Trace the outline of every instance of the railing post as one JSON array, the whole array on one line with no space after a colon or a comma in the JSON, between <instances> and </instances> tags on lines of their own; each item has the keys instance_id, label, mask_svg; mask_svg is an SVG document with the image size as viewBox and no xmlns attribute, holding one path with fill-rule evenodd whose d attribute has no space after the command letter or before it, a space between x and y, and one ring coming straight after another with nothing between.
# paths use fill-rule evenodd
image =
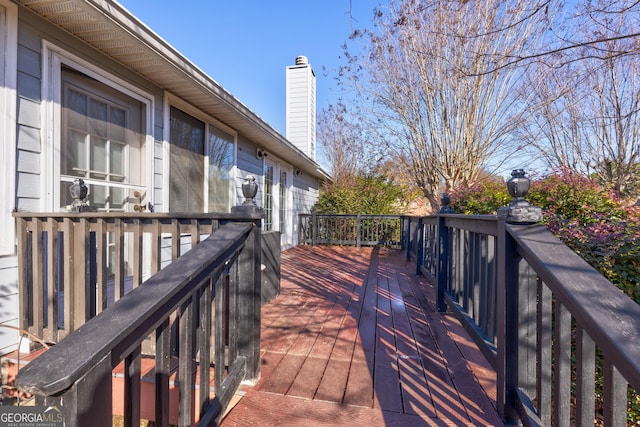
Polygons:
<instances>
[{"instance_id":1,"label":"railing post","mask_svg":"<svg viewBox=\"0 0 640 427\"><path fill-rule=\"evenodd\" d=\"M318 230L318 222L317 213L314 211L312 214L311 222L312 232L312 246L316 246L317 244Z\"/></svg>"},{"instance_id":2,"label":"railing post","mask_svg":"<svg viewBox=\"0 0 640 427\"><path fill-rule=\"evenodd\" d=\"M62 411L65 427L81 427L89 425L97 427L107 427L112 425L112 379L111 354L107 354L103 359L96 363L86 375L74 382L72 386L61 394L56 396L44 396L44 405L55 406Z\"/></svg>"},{"instance_id":3,"label":"railing post","mask_svg":"<svg viewBox=\"0 0 640 427\"><path fill-rule=\"evenodd\" d=\"M437 265L437 312L447 312L447 306L445 302L445 294L448 281L449 261L450 257L449 250L449 231L445 223L445 218L439 214L438 217L438 249L439 247Z\"/></svg>"},{"instance_id":4,"label":"railing post","mask_svg":"<svg viewBox=\"0 0 640 427\"><path fill-rule=\"evenodd\" d=\"M361 234L362 230L361 221L361 215L357 213L356 218L356 247L360 247L361 245Z\"/></svg>"},{"instance_id":5,"label":"railing post","mask_svg":"<svg viewBox=\"0 0 640 427\"><path fill-rule=\"evenodd\" d=\"M528 393L535 390L535 386L536 300L537 279L526 262L518 252L517 243L509 232L507 224L530 224L541 220L541 209L530 205L524 198L529 188L529 180L524 177L524 171L518 170L512 172L513 177L508 183L509 194L514 198L510 205L498 210L497 251L497 304L496 329L497 349L496 362L497 384L497 405L499 413L507 423L519 423L519 417L517 407L517 388L521 389Z\"/></svg>"},{"instance_id":6,"label":"railing post","mask_svg":"<svg viewBox=\"0 0 640 427\"><path fill-rule=\"evenodd\" d=\"M441 200L441 208L438 215L438 227L437 231L438 237L438 245L437 276L437 312L447 312L447 307L445 300L445 294L448 283L448 275L450 259L449 244L449 230L446 226L446 221L442 214L453 213L453 210L449 207L450 199L448 194L444 193Z\"/></svg>"},{"instance_id":7,"label":"railing post","mask_svg":"<svg viewBox=\"0 0 640 427\"><path fill-rule=\"evenodd\" d=\"M424 230L423 219L421 216L418 220L417 230L416 231L418 238L417 237L416 260L416 275L420 275L422 274L421 270L421 266L424 260Z\"/></svg>"},{"instance_id":8,"label":"railing post","mask_svg":"<svg viewBox=\"0 0 640 427\"><path fill-rule=\"evenodd\" d=\"M261 317L261 278L262 252L261 239L262 233L260 221L257 221L253 230L248 238L239 260L239 292L240 300L244 301L239 308L239 341L238 346L239 356L245 356L247 361L246 370L247 379L258 380L260 371L260 339Z\"/></svg>"},{"instance_id":9,"label":"railing post","mask_svg":"<svg viewBox=\"0 0 640 427\"><path fill-rule=\"evenodd\" d=\"M506 215L498 211L497 264L498 273L497 282L497 314L496 318L497 360L496 366L497 382L497 407L500 415L507 423L518 423L518 417L515 405L515 388L518 382L517 362L518 344L517 340L518 336L517 325L518 315L517 311L518 305L517 296L518 272L517 265L519 261L516 249L516 244L506 230Z\"/></svg>"},{"instance_id":10,"label":"railing post","mask_svg":"<svg viewBox=\"0 0 640 427\"><path fill-rule=\"evenodd\" d=\"M262 234L261 219L254 220L254 225L237 260L238 270L238 281L237 285L238 303L237 311L238 315L238 356L246 357L246 380L257 381L260 371L260 339L261 319L262 251L261 238ZM248 215L263 214L263 210L255 205L253 198L258 190L253 178L250 174L243 185L243 193L246 199L243 205L232 207L232 213L243 213Z\"/></svg>"},{"instance_id":11,"label":"railing post","mask_svg":"<svg viewBox=\"0 0 640 427\"><path fill-rule=\"evenodd\" d=\"M413 248L413 243L411 231L411 226L413 223L413 218L410 217L407 226L407 261L411 261L411 251Z\"/></svg>"}]
</instances>

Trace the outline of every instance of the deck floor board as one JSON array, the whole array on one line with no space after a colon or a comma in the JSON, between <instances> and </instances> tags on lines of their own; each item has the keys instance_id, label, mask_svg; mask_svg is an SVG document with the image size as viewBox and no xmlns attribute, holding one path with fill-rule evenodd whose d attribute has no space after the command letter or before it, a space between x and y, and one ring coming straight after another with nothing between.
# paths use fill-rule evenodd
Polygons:
<instances>
[{"instance_id":1,"label":"deck floor board","mask_svg":"<svg viewBox=\"0 0 640 427\"><path fill-rule=\"evenodd\" d=\"M495 408L496 381L495 373L454 316L435 312L435 289L424 278L415 275L415 263L408 262L401 251L384 248L326 247L299 246L282 253L281 294L263 308L261 339L261 377L255 386L243 386L244 396L222 422L222 427L263 425L312 426L321 425L388 426L503 425Z\"/></svg>"}]
</instances>

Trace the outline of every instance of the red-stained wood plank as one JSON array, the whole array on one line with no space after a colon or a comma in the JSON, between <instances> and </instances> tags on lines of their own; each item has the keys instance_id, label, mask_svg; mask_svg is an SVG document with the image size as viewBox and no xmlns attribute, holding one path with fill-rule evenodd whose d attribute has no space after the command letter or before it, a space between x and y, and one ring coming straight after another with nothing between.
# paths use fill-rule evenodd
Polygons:
<instances>
[{"instance_id":1,"label":"red-stained wood plank","mask_svg":"<svg viewBox=\"0 0 640 427\"><path fill-rule=\"evenodd\" d=\"M343 404L362 406L372 408L373 406L373 385L372 372L367 362L363 360L359 361L353 360L351 364Z\"/></svg>"},{"instance_id":2,"label":"red-stained wood plank","mask_svg":"<svg viewBox=\"0 0 640 427\"><path fill-rule=\"evenodd\" d=\"M374 407L387 411L402 413L403 411L400 384L399 373L397 364L387 363L376 363L374 366L374 388L375 396Z\"/></svg>"},{"instance_id":3,"label":"red-stained wood plank","mask_svg":"<svg viewBox=\"0 0 640 427\"><path fill-rule=\"evenodd\" d=\"M283 359L284 354L280 353L265 352L261 352L261 376L260 378L254 387L256 390L260 390L266 381L269 380L273 372Z\"/></svg>"},{"instance_id":4,"label":"red-stained wood plank","mask_svg":"<svg viewBox=\"0 0 640 427\"><path fill-rule=\"evenodd\" d=\"M288 352L305 329L311 318L308 313L313 313L320 303L318 299L314 297L307 297L294 309L289 309L287 315L279 321L271 325L265 332L269 340L269 345L264 347L267 350L277 352Z\"/></svg>"},{"instance_id":5,"label":"red-stained wood plank","mask_svg":"<svg viewBox=\"0 0 640 427\"><path fill-rule=\"evenodd\" d=\"M387 279L390 298L400 376L402 399L404 412L431 417L435 418L436 414L425 374L418 351L418 346L411 325L404 296L412 296L412 292L403 296L396 273L397 266L393 265L394 258L385 258L381 267Z\"/></svg>"},{"instance_id":6,"label":"red-stained wood plank","mask_svg":"<svg viewBox=\"0 0 640 427\"><path fill-rule=\"evenodd\" d=\"M461 396L462 401L472 422L481 422L487 419L494 422L501 422L496 412L495 401L492 402L487 395L486 391L481 387L469 364L460 351L459 345L470 342L470 338L462 340L458 342L451 340L442 347L448 360L450 368L454 377L454 382ZM447 316L442 316L443 323L448 323L451 328L455 328L457 333L461 336L466 335L462 330L462 325L454 326L455 322Z\"/></svg>"},{"instance_id":7,"label":"red-stained wood plank","mask_svg":"<svg viewBox=\"0 0 640 427\"><path fill-rule=\"evenodd\" d=\"M329 359L326 369L314 398L315 400L319 400L340 403L342 403L346 387L350 366L350 361L346 360L333 359Z\"/></svg>"},{"instance_id":8,"label":"red-stained wood plank","mask_svg":"<svg viewBox=\"0 0 640 427\"><path fill-rule=\"evenodd\" d=\"M361 353L357 350L354 352L361 355L364 354L366 360L370 366L373 366L374 360L376 340L377 323L377 310L376 306L377 296L376 292L377 286L377 275L378 257L376 256L371 260L370 271L366 279L365 286L362 292L362 304L360 317L359 321L358 340L361 345ZM373 252L377 255L378 248Z\"/></svg>"},{"instance_id":9,"label":"red-stained wood plank","mask_svg":"<svg viewBox=\"0 0 640 427\"><path fill-rule=\"evenodd\" d=\"M306 358L298 374L286 395L309 399L313 399L319 386L327 367L329 360L328 358L320 358L312 356Z\"/></svg>"},{"instance_id":10,"label":"red-stained wood plank","mask_svg":"<svg viewBox=\"0 0 640 427\"><path fill-rule=\"evenodd\" d=\"M333 303L324 302L320 300L315 306L315 308L309 317L305 327L301 330L289 349L288 354L304 355L305 356L309 354L319 336L322 332L324 326L327 320L328 315L333 307Z\"/></svg>"},{"instance_id":11,"label":"red-stained wood plank","mask_svg":"<svg viewBox=\"0 0 640 427\"><path fill-rule=\"evenodd\" d=\"M270 375L261 386L261 390L264 391L281 394L286 394L293 383L305 360L306 357L286 354Z\"/></svg>"},{"instance_id":12,"label":"red-stained wood plank","mask_svg":"<svg viewBox=\"0 0 640 427\"><path fill-rule=\"evenodd\" d=\"M328 359L331 354L345 314L344 307L336 303L331 309L318 336L311 349L310 352L313 356Z\"/></svg>"}]
</instances>

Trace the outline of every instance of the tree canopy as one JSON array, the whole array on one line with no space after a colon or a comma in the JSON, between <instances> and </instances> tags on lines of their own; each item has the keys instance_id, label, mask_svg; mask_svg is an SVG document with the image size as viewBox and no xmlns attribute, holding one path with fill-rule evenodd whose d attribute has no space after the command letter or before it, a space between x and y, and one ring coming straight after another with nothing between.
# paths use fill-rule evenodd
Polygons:
<instances>
[{"instance_id":1,"label":"tree canopy","mask_svg":"<svg viewBox=\"0 0 640 427\"><path fill-rule=\"evenodd\" d=\"M453 187L474 185L490 172L518 168L567 169L595 177L625 195L637 195L640 142L640 0L583 0L566 4L551 0L391 0L374 10L371 25L356 30L345 45L344 64L335 75L343 90L340 101L326 110L319 124L319 140L332 154L329 159L334 176L342 179L340 169L368 174L380 164L394 162L410 175L414 185L437 207L441 192Z\"/></svg>"}]
</instances>

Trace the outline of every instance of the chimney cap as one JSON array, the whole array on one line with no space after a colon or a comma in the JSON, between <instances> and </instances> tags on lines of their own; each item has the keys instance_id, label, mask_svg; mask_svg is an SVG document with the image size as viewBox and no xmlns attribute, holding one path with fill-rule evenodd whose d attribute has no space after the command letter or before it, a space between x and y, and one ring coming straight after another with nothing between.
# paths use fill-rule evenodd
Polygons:
<instances>
[{"instance_id":1,"label":"chimney cap","mask_svg":"<svg viewBox=\"0 0 640 427\"><path fill-rule=\"evenodd\" d=\"M295 61L295 65L308 65L308 60L306 56L304 56L300 55L302 56L297 56Z\"/></svg>"}]
</instances>

